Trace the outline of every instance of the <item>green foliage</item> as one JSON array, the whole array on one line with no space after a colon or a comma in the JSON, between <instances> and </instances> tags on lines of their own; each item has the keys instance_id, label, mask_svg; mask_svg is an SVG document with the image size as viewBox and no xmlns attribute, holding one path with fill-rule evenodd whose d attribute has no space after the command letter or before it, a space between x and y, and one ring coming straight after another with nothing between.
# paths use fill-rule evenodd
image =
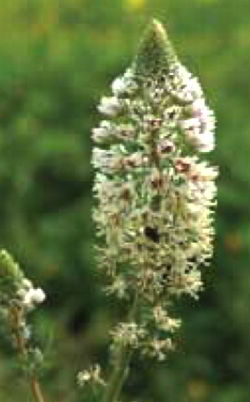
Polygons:
<instances>
[{"instance_id":1,"label":"green foliage","mask_svg":"<svg viewBox=\"0 0 250 402\"><path fill-rule=\"evenodd\" d=\"M92 248L94 232L91 221L91 194L92 172L89 164L91 147L90 130L98 119L95 108L99 95L106 91L111 80L127 66L134 55L136 44L144 26L153 16L165 21L181 61L192 71L199 76L218 118L217 145L212 161L220 167L216 249L213 267L204 272L207 286L200 303L194 304L186 300L179 306L185 326L180 337L179 351L171 356L165 367L148 366L142 361L133 362L133 382L127 384L126 390L129 395L144 402L246 402L250 397L250 324L248 311L250 288L249 264L250 258L249 155L250 143L249 88L250 43L249 36L249 0L190 0L153 0L106 0L97 2L92 0L11 0L0 5L0 150L0 187L1 191L0 214L0 244L12 252L27 270L25 274L47 291L48 299L43 312L34 324L42 331L45 339L46 358L50 365L43 379L50 400L73 402L83 400L81 394L75 391L75 373L97 357L105 360L108 330L112 324L112 317L122 306L115 306L100 293ZM1 339L0 384L0 399L9 402L30 400L25 386L13 376L12 362Z\"/></svg>"}]
</instances>

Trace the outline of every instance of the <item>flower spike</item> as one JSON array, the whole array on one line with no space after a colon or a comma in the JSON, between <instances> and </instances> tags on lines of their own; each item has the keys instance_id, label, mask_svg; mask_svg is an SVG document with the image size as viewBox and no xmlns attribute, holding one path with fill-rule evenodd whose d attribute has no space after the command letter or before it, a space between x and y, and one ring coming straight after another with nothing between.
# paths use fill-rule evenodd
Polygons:
<instances>
[{"instance_id":1,"label":"flower spike","mask_svg":"<svg viewBox=\"0 0 250 402\"><path fill-rule=\"evenodd\" d=\"M111 86L112 96L102 98L98 110L106 117L92 132L95 144L92 161L96 172L94 190L97 203L93 215L100 240L98 262L100 268L106 273L108 282L105 292L125 301L128 308L128 319L119 323L110 333L112 341L111 347L114 365L114 374L103 402L114 402L117 398L122 375L126 370L131 352L136 349L143 354L163 361L174 348L174 335L181 323L180 319L172 317L172 307L176 298L187 294L197 300L203 287L201 269L209 264L213 251L213 213L216 202L216 183L217 169L201 158L200 154L214 150L215 117L205 100L204 94L199 82L179 61L163 27L158 21L152 20L149 25L140 44L137 56L123 75L115 79Z\"/></svg>"}]
</instances>

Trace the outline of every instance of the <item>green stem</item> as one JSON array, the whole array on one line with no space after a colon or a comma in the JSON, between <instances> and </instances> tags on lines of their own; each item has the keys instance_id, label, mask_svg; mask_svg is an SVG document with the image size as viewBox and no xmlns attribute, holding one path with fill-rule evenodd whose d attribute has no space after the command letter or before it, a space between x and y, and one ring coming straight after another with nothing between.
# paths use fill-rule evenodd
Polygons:
<instances>
[{"instance_id":1,"label":"green stem","mask_svg":"<svg viewBox=\"0 0 250 402\"><path fill-rule=\"evenodd\" d=\"M118 398L126 377L128 369L128 367L132 354L132 350L127 350L129 349L124 347L122 348L121 348L119 352L120 352L117 360L118 360L111 376L106 392L104 396L103 402L116 402Z\"/></svg>"},{"instance_id":2,"label":"green stem","mask_svg":"<svg viewBox=\"0 0 250 402\"><path fill-rule=\"evenodd\" d=\"M111 372L111 377L106 389L103 400L102 402L116 402L120 394L123 385L127 375L129 365L133 351L131 347L127 345L121 345L119 351L118 349L118 354L116 363L112 373ZM133 305L130 312L128 316L128 321L134 319L136 312L137 308L138 296L136 295Z\"/></svg>"},{"instance_id":3,"label":"green stem","mask_svg":"<svg viewBox=\"0 0 250 402\"><path fill-rule=\"evenodd\" d=\"M23 311L18 308L14 307L10 309L9 313L10 315L11 325L16 342L17 349L21 360L26 360L28 352L27 349L25 340L20 330L22 321L22 312ZM40 385L40 384L34 372L33 375L28 377L30 381L30 385L34 401L37 402L45 402Z\"/></svg>"},{"instance_id":4,"label":"green stem","mask_svg":"<svg viewBox=\"0 0 250 402\"><path fill-rule=\"evenodd\" d=\"M41 389L40 384L37 378L36 377L32 377L31 382L31 388L33 397L36 402L45 402Z\"/></svg>"}]
</instances>

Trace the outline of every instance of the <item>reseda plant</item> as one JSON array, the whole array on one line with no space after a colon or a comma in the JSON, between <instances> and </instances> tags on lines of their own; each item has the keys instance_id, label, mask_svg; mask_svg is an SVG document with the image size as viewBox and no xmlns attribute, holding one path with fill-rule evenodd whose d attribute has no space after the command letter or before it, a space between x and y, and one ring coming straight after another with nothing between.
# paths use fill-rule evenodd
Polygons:
<instances>
[{"instance_id":1,"label":"reseda plant","mask_svg":"<svg viewBox=\"0 0 250 402\"><path fill-rule=\"evenodd\" d=\"M213 113L207 105L199 82L179 61L161 24L153 19L146 31L135 59L124 75L115 79L112 85L112 96L102 98L98 109L105 117L97 128L93 129L94 148L92 161L96 172L94 190L97 203L93 214L100 240L98 247L98 265L107 278L106 293L114 295L127 306L128 315L110 331L111 343L110 377L106 380L102 379L98 364L78 374L79 385L92 384L98 399L104 402L117 402L125 379L133 351L162 361L175 346L174 335L182 320L171 315L171 308L176 298L186 294L196 299L203 287L200 268L208 265L213 249L212 243L214 234L212 214L215 203L217 170L201 159L200 154L211 151L214 147L215 118Z\"/></svg>"},{"instance_id":2,"label":"reseda plant","mask_svg":"<svg viewBox=\"0 0 250 402\"><path fill-rule=\"evenodd\" d=\"M162 362L175 347L175 333L181 324L181 320L173 315L174 300L186 294L197 300L203 287L200 269L208 265L213 251L213 212L215 204L217 170L199 155L213 150L215 122L214 114L207 105L199 82L179 61L161 24L153 19L147 29L136 56L130 68L112 83L112 96L102 98L98 109L105 117L97 128L93 129L94 148L92 162L96 171L94 189L96 204L93 215L100 241L97 250L99 268L106 278L105 293L122 301L127 314L110 331L110 373L103 375L98 364L80 372L77 377L79 385L92 389L91 401L118 402L124 381L129 372L130 361L135 352L143 358L154 358ZM42 289L33 287L18 265L6 251L2 250L0 254L0 317L5 326L22 363L22 367L31 385L34 401L44 402L38 379L42 358L41 352L33 346L30 327L27 323L28 313L46 298Z\"/></svg>"}]
</instances>

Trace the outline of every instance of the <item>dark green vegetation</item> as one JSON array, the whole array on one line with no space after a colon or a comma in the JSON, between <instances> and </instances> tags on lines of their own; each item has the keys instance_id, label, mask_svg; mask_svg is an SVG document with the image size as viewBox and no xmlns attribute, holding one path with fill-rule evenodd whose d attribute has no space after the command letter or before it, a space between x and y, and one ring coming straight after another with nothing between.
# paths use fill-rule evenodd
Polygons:
<instances>
[{"instance_id":1,"label":"dark green vegetation","mask_svg":"<svg viewBox=\"0 0 250 402\"><path fill-rule=\"evenodd\" d=\"M12 253L35 284L44 288L47 294L47 302L33 315L35 335L45 350L47 365L42 381L49 401L76 402L85 400L75 388L75 373L92 361L105 361L108 331L119 308L105 298L100 289L101 280L96 271L92 249L94 234L91 218L92 195L91 190L93 173L90 164L91 139L89 130L99 121L95 107L101 94L108 93L108 84L128 66L135 52L138 39L150 17L160 18L167 26L170 37L181 60L201 80L211 107L215 110L218 119L217 136L217 148L211 158L220 168L219 190L216 226L215 256L211 266L204 274L207 286L198 304L185 298L177 308L184 322L179 336L178 351L163 365L135 360L132 365L133 379L126 387L127 396L142 402L248 402L250 393L250 320L249 316L250 280L250 172L249 164L250 132L249 98L250 92L250 0L147 0L25 0L12 0L0 4L0 187L1 191L0 212L0 244ZM1 336L0 369L0 400L5 402L30 401L29 391L15 366L12 352L5 338Z\"/></svg>"}]
</instances>

